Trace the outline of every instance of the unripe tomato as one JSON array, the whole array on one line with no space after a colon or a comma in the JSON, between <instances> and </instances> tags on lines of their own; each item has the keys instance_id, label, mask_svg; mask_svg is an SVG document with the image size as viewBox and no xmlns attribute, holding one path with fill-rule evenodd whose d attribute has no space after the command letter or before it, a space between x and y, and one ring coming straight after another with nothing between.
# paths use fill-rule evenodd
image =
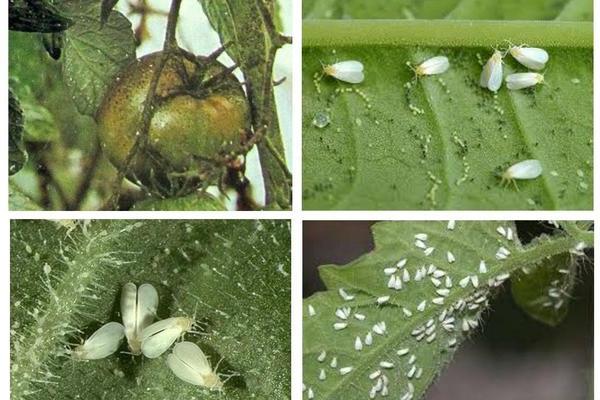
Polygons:
<instances>
[{"instance_id":1,"label":"unripe tomato","mask_svg":"<svg viewBox=\"0 0 600 400\"><path fill-rule=\"evenodd\" d=\"M200 83L225 70L224 66L216 61L193 63L180 54L170 56L162 72L156 92L158 98L149 129L149 147L143 152L139 149L130 165L129 177L164 194L176 192L183 183L182 175L201 175L199 159L213 159L223 152L234 151L239 148L250 125L248 102L241 85L231 73L210 87L200 87ZM156 52L145 56L135 61L121 71L107 92L96 115L102 147L111 162L119 169L124 168L126 159L140 132L143 108L151 80L162 53ZM184 90L192 92L194 96L186 94L172 94Z\"/></svg>"}]
</instances>

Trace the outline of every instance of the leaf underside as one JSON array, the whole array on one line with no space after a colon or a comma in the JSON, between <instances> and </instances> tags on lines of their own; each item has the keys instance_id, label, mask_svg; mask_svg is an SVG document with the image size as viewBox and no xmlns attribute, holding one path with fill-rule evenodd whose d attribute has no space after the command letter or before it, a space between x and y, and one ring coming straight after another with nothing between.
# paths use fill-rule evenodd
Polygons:
<instances>
[{"instance_id":1,"label":"leaf underside","mask_svg":"<svg viewBox=\"0 0 600 400\"><path fill-rule=\"evenodd\" d=\"M504 84L496 96L478 85L482 66L491 55L493 46L507 46L501 42L475 47L466 43L450 47L419 46L419 36L411 37L412 45L405 45L370 43L368 28L361 35L344 37L344 45L328 44L327 20L310 23L311 44L303 46L303 204L306 209L591 209L593 188L592 175L593 149L592 140L593 70L591 42L557 46L551 32L557 21L591 21L591 1L534 1L525 3L506 0L492 4L465 0L448 0L437 2L373 2L349 1L309 2L303 6L306 18L379 18L416 19L427 18L422 27L441 37L452 38L453 32L433 19L479 20L484 19L533 19L548 20L546 25L538 23L545 36L534 45L548 49L550 59L544 72L546 85L520 91L509 91ZM346 84L326 76L315 86L322 70L321 65L350 59L362 61L365 68L365 81L357 85ZM501 187L498 175L509 166L525 159L539 159L544 173L537 179L517 182L518 187ZM447 73L414 80L414 73L405 62L415 65L435 55L446 55L452 65ZM504 60L504 74L528 71L508 55ZM326 119L326 114L331 122L321 129L314 124L315 118ZM589 28L588 22L581 22L582 30Z\"/></svg>"},{"instance_id":2,"label":"leaf underside","mask_svg":"<svg viewBox=\"0 0 600 400\"><path fill-rule=\"evenodd\" d=\"M453 356L455 350L465 338L481 329L482 317L489 300L508 275L528 268L533 271L545 264L546 257L556 254L565 254L575 243L574 239L563 237L562 249L523 247L519 242L514 223L462 221L457 222L454 230L449 230L444 222L404 222L380 222L373 226L375 250L344 266L324 265L318 271L328 291L317 293L304 300L303 319L303 383L318 399L359 399L368 397L378 378L370 380L370 374L380 370L388 380L387 389L391 398L405 398L413 386L414 399L420 399L430 385ZM408 262L393 274L402 278L404 283L400 291L389 287L390 274L385 269L392 268L404 257ZM416 245L416 234L427 234L426 246L435 248L430 255ZM499 260L496 254L501 245L512 253L504 260ZM383 320L388 330L382 335L376 333L375 325ZM346 321L335 312L349 306L350 314ZM499 227L512 230L512 240L498 232ZM354 299L345 300L339 292L342 287ZM436 279L432 264L445 274ZM365 345L368 332L374 337L372 345ZM347 326L336 331L334 324L345 322ZM426 275L417 278L417 274L424 266L427 271ZM352 367L352 371L343 376L341 368ZM455 262L448 262L448 250L455 257ZM381 366L381 361L393 363L391 368ZM362 350L355 347L358 336L362 344ZM409 279L404 282L404 270L408 271ZM485 261L486 267L480 270L481 259ZM408 349L407 354L397 354L401 349ZM553 239L545 238L542 242L549 244ZM335 356L337 365L330 366ZM478 276L474 284L472 276Z\"/></svg>"},{"instance_id":3,"label":"leaf underside","mask_svg":"<svg viewBox=\"0 0 600 400\"><path fill-rule=\"evenodd\" d=\"M192 399L218 398L235 399L290 398L289 364L290 360L290 285L289 226L286 221L206 221L93 221L89 224L70 221L18 221L11 224L11 386L14 399L100 398L113 399L181 398ZM239 373L226 383L223 395L178 380L165 363L168 352L156 359L144 359L126 354L127 346L123 343L118 353L98 361L74 362L64 355L65 343L78 343L107 321L120 321L118 310L120 287L130 281L139 284L146 282L153 284L159 292L158 318L194 315L205 335L187 334L185 340L197 343L208 356L213 367L222 358L218 373Z\"/></svg>"}]
</instances>

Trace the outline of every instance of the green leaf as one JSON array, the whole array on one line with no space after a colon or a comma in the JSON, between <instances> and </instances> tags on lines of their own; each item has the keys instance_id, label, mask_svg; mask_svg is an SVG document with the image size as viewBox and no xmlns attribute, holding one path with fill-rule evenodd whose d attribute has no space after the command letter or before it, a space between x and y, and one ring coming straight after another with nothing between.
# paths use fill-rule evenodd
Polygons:
<instances>
[{"instance_id":1,"label":"green leaf","mask_svg":"<svg viewBox=\"0 0 600 400\"><path fill-rule=\"evenodd\" d=\"M70 24L69 19L65 17L50 3L44 0L9 0L9 29L12 30L28 32L59 32L67 29Z\"/></svg>"},{"instance_id":2,"label":"green leaf","mask_svg":"<svg viewBox=\"0 0 600 400\"><path fill-rule=\"evenodd\" d=\"M503 280L502 274L512 274L524 267L533 269L554 255L567 253L583 238L561 234L541 240L530 246L523 247L515 236L515 226L511 223L459 221L453 230L448 230L445 222L385 222L375 224L373 228L375 247L373 251L344 266L327 265L320 268L320 275L328 290L304 299L304 347L303 381L318 399L350 399L367 398L376 380L369 379L369 374L381 369L389 380L388 389L391 398L400 398L410 391L409 382L414 388L414 399L420 399L428 387L450 360L459 344L482 323L481 314ZM389 289L390 274L384 270L395 267L403 258L408 261L394 275L403 280L402 289ZM419 234L427 234L426 246L435 248L429 257L417 246L415 236ZM501 245L512 253L504 260L498 260L496 254ZM351 314L345 322L335 312L345 307L351 308ZM382 321L386 324L386 332L383 336L375 333L374 325ZM500 225L506 233L511 228L513 234L513 241L496 231ZM434 280L432 264L440 271L439 282ZM367 346L364 341L370 331L373 338L373 345ZM354 298L346 301L341 297L340 288ZM585 234L585 246L591 246L594 239ZM424 278L418 279L416 275L423 267L427 272ZM394 368L382 368L379 362L392 362ZM357 352L355 345L358 336L364 347ZM347 327L336 330L333 324L347 322ZM456 261L448 263L447 251L451 251ZM342 376L340 368L353 367L348 374ZM487 273L480 269L481 260L485 261ZM408 353L400 356L397 351L408 348ZM404 270L410 275L410 281L404 281ZM477 289L473 284L471 276L477 276ZM377 304L385 296L390 296L386 303ZM443 298L443 304L437 305L432 301ZM337 364L333 369L330 364L335 356ZM416 357L415 363L410 365L411 354ZM356 313L366 316L364 320L355 317ZM419 312L419 306L424 300L426 306ZM320 379L322 369L327 378ZM446 283L446 277L450 277L451 282ZM315 311L311 316L310 307Z\"/></svg>"},{"instance_id":3,"label":"green leaf","mask_svg":"<svg viewBox=\"0 0 600 400\"><path fill-rule=\"evenodd\" d=\"M256 1L238 0L200 0L206 14L212 25L219 34L222 43L228 43L227 51L238 65L244 74L249 99L253 113L253 125L255 130L261 128L264 120L270 122L267 128L266 137L271 141L271 145L279 155L284 154L283 144L272 90L272 73L275 51L283 43L272 43L281 40L277 32L271 31ZM285 175L281 168L276 155L272 153L262 141L258 146L263 175L267 193L267 204L275 202L282 208L289 209L291 198L291 188ZM272 16L274 11L273 0L263 1L266 11ZM264 106L269 103L269 107Z\"/></svg>"},{"instance_id":4,"label":"green leaf","mask_svg":"<svg viewBox=\"0 0 600 400\"><path fill-rule=\"evenodd\" d=\"M102 100L105 92L119 70L130 62L135 59L135 40L129 20L120 13L113 11L105 25L100 24L100 4L96 2L82 2L71 5L69 9L69 14L76 24L66 32L64 44L64 57L63 72L67 86L78 109L83 114L93 116Z\"/></svg>"},{"instance_id":5,"label":"green leaf","mask_svg":"<svg viewBox=\"0 0 600 400\"><path fill-rule=\"evenodd\" d=\"M9 181L9 211L40 211L43 209L24 193L20 190L18 186L11 181Z\"/></svg>"},{"instance_id":6,"label":"green leaf","mask_svg":"<svg viewBox=\"0 0 600 400\"><path fill-rule=\"evenodd\" d=\"M225 221L221 220L185 221L30 221L22 220L11 223L11 390L14 399L46 399L69 398L85 389L86 398L136 399L161 398L222 398L223 394L208 391L180 380L166 367L166 354L156 359L144 359L119 352L104 359L86 362L74 362L65 353L66 343L78 343L107 321L120 321L118 310L120 289L125 282L152 283L160 294L158 317L195 316L206 335L187 334L185 340L197 343L209 357L213 368L222 357L219 372L235 372L240 374L226 383L224 390L227 399L290 399L290 230L288 221Z\"/></svg>"},{"instance_id":7,"label":"green leaf","mask_svg":"<svg viewBox=\"0 0 600 400\"><path fill-rule=\"evenodd\" d=\"M577 274L577 263L573 262L571 254L566 253L555 256L533 271L521 272L511 283L511 288L514 300L528 315L541 322L551 326L557 326L566 317L572 292Z\"/></svg>"},{"instance_id":8,"label":"green leaf","mask_svg":"<svg viewBox=\"0 0 600 400\"><path fill-rule=\"evenodd\" d=\"M9 176L17 172L23 167L27 160L27 153L23 147L23 111L20 106L19 102L10 89L9 90L9 135L8 139L9 145L9 166L8 164Z\"/></svg>"},{"instance_id":9,"label":"green leaf","mask_svg":"<svg viewBox=\"0 0 600 400\"><path fill-rule=\"evenodd\" d=\"M154 211L158 210L163 211L226 211L226 208L221 201L208 193L196 194L188 196L176 198L160 199L159 200L153 199L146 200L136 203L131 210L140 211L144 210L149 211Z\"/></svg>"},{"instance_id":10,"label":"green leaf","mask_svg":"<svg viewBox=\"0 0 600 400\"><path fill-rule=\"evenodd\" d=\"M592 209L592 23L564 21L586 17L591 1L557 2L504 0L490 4L466 0L433 2L403 1L399 2L313 2L304 9L305 15L312 17L388 18L388 20L305 20L303 27L303 203L305 209ZM478 86L482 65L491 56L494 46L507 46L505 40L545 48L551 56L544 73L547 84L523 91L509 91L504 85L496 95ZM519 190L500 186L497 174L513 164L529 158L540 160L544 170L541 178L518 182ZM324 64L352 59L361 61L365 67L365 81L358 85L346 84L325 76L317 85ZM435 55L446 55L452 65L447 73L414 80L414 73L405 63L417 64ZM505 60L505 74L527 70L508 55ZM554 21L488 21L500 18L558 19Z\"/></svg>"}]
</instances>

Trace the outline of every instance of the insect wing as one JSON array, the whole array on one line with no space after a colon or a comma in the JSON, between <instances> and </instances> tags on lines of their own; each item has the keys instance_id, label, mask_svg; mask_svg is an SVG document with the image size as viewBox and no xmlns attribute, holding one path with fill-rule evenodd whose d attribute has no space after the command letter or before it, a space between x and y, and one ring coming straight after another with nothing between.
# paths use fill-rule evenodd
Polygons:
<instances>
[{"instance_id":1,"label":"insect wing","mask_svg":"<svg viewBox=\"0 0 600 400\"><path fill-rule=\"evenodd\" d=\"M542 171L541 163L537 160L525 160L511 166L507 172L512 178L517 179L532 179L536 178L541 175Z\"/></svg>"},{"instance_id":2,"label":"insect wing","mask_svg":"<svg viewBox=\"0 0 600 400\"><path fill-rule=\"evenodd\" d=\"M545 65L549 59L548 53L544 50L539 48L519 47L513 47L510 51L512 56L520 63L525 66L532 69L537 70L543 69Z\"/></svg>"},{"instance_id":3,"label":"insect wing","mask_svg":"<svg viewBox=\"0 0 600 400\"><path fill-rule=\"evenodd\" d=\"M124 327L120 323L114 322L109 322L101 327L88 338L82 346L83 354L81 358L91 360L104 358L114 353L119 347L124 335Z\"/></svg>"},{"instance_id":4,"label":"insect wing","mask_svg":"<svg viewBox=\"0 0 600 400\"><path fill-rule=\"evenodd\" d=\"M140 337L142 330L151 324L154 319L158 305L158 294L155 288L150 284L143 284L138 289L137 293L136 330Z\"/></svg>"},{"instance_id":5,"label":"insect wing","mask_svg":"<svg viewBox=\"0 0 600 400\"><path fill-rule=\"evenodd\" d=\"M533 86L539 83L538 76L540 74L529 72L525 73L517 73L509 75L506 78L507 88L513 90L517 90Z\"/></svg>"},{"instance_id":6,"label":"insect wing","mask_svg":"<svg viewBox=\"0 0 600 400\"><path fill-rule=\"evenodd\" d=\"M361 83L364 79L363 64L357 61L344 61L332 65L331 68L333 71L333 76L337 79L350 83Z\"/></svg>"},{"instance_id":7,"label":"insect wing","mask_svg":"<svg viewBox=\"0 0 600 400\"><path fill-rule=\"evenodd\" d=\"M443 56L436 56L425 61L418 67L421 72L425 75L431 75L440 74L446 72L449 68L449 61L447 57Z\"/></svg>"},{"instance_id":8,"label":"insect wing","mask_svg":"<svg viewBox=\"0 0 600 400\"><path fill-rule=\"evenodd\" d=\"M121 294L121 301L120 303L122 319L128 341L134 339L136 332L136 313L137 291L136 285L132 283L128 283L123 286Z\"/></svg>"},{"instance_id":9,"label":"insect wing","mask_svg":"<svg viewBox=\"0 0 600 400\"><path fill-rule=\"evenodd\" d=\"M167 356L167 365L176 376L180 379L191 384L195 385L204 386L204 380L201 375L194 371L192 367L184 362L178 357L172 353Z\"/></svg>"},{"instance_id":10,"label":"insect wing","mask_svg":"<svg viewBox=\"0 0 600 400\"><path fill-rule=\"evenodd\" d=\"M174 317L159 321L149 326L142 331L142 341L141 350L144 355L149 358L154 358L158 357L162 354L180 337L183 332L180 324L178 324L179 318Z\"/></svg>"},{"instance_id":11,"label":"insect wing","mask_svg":"<svg viewBox=\"0 0 600 400\"><path fill-rule=\"evenodd\" d=\"M480 86L487 88L490 90L495 92L498 91L501 86L503 77L502 55L499 51L495 51L491 58L488 60L483 69L480 80Z\"/></svg>"},{"instance_id":12,"label":"insect wing","mask_svg":"<svg viewBox=\"0 0 600 400\"><path fill-rule=\"evenodd\" d=\"M173 348L173 354L175 355L186 364L191 366L197 373L204 375L212 373L212 368L208 359L201 349L195 344L191 342L180 342Z\"/></svg>"}]
</instances>

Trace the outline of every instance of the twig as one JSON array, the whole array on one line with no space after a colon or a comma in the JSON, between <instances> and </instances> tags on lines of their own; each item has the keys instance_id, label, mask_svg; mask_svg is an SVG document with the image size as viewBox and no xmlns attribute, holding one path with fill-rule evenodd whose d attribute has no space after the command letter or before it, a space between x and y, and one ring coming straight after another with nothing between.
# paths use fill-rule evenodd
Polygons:
<instances>
[{"instance_id":1,"label":"twig","mask_svg":"<svg viewBox=\"0 0 600 400\"><path fill-rule=\"evenodd\" d=\"M181 1L183 0L172 0L171 7L169 13L165 38L162 53L151 80L143 107L139 132L137 136L134 144L129 152L124 165L119 171L116 179L113 185L112 194L109 203L112 204L112 209L116 209L119 202L120 190L122 181L129 171L134 158L139 151L145 151L148 145L149 139L149 130L154 112L154 107L156 100L156 90L163 70L169 58L173 52L177 50L176 33L176 29Z\"/></svg>"},{"instance_id":2,"label":"twig","mask_svg":"<svg viewBox=\"0 0 600 400\"><path fill-rule=\"evenodd\" d=\"M265 139L266 146L280 166L286 177L286 178L291 179L292 175L287 166L284 159L283 155L280 154L271 141L269 137L265 137L264 141Z\"/></svg>"}]
</instances>

